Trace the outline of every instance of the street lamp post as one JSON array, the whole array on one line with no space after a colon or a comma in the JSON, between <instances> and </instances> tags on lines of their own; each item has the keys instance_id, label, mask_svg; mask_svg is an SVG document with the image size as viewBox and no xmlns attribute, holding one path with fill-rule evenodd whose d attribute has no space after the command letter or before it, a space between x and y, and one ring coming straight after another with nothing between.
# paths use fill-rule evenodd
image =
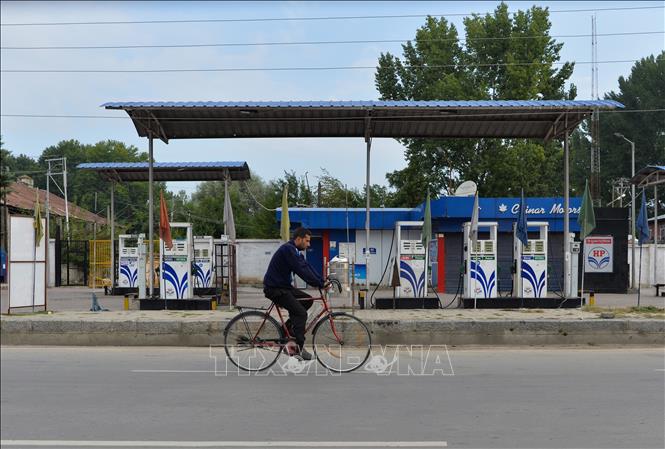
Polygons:
<instances>
[{"instance_id":1,"label":"street lamp post","mask_svg":"<svg viewBox=\"0 0 665 449\"><path fill-rule=\"evenodd\" d=\"M635 241L635 185L631 183L631 237L631 251L632 255L631 262L631 288L635 290L636 280L636 266L634 245ZM623 134L616 132L614 135L627 141L631 146L632 169L631 178L635 176L635 143L624 136Z\"/></svg>"}]
</instances>

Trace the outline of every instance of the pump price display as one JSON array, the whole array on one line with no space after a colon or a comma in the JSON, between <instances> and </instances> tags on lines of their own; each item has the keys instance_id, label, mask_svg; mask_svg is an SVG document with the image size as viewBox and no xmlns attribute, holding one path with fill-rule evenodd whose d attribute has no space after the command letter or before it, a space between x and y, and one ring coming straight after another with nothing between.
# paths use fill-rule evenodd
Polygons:
<instances>
[{"instance_id":1,"label":"pump price display","mask_svg":"<svg viewBox=\"0 0 665 449\"><path fill-rule=\"evenodd\" d=\"M591 236L584 239L584 254L585 272L590 273L613 273L613 236Z\"/></svg>"},{"instance_id":2,"label":"pump price display","mask_svg":"<svg viewBox=\"0 0 665 449\"><path fill-rule=\"evenodd\" d=\"M187 256L176 256L164 255L162 259L166 262L187 262Z\"/></svg>"}]
</instances>

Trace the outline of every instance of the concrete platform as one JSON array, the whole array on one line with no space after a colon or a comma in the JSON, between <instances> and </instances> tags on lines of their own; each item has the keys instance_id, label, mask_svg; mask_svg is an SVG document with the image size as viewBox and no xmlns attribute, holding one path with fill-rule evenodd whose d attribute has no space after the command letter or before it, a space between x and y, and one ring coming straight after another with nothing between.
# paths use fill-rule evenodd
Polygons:
<instances>
[{"instance_id":1,"label":"concrete platform","mask_svg":"<svg viewBox=\"0 0 665 449\"><path fill-rule=\"evenodd\" d=\"M351 310L342 298L333 298L332 303L335 309L354 313L366 323L372 332L373 344L428 344L502 346L521 346L570 345L583 347L637 345L665 347L665 298L655 297L655 288L642 291L641 305L654 308L646 313L631 313L627 308L637 304L637 295L596 295L596 305L604 311L615 308L618 312L610 315L578 309L381 309ZM123 310L123 297L104 296L103 291L96 290L100 305L111 311L89 312L93 290L81 287L48 289L48 309L51 313L30 313L26 310L2 316L0 320L0 343L4 345L159 346L204 346L223 343L223 329L239 310L229 311L227 305L215 311L187 310ZM269 303L259 288L241 287L238 303L244 306L266 307ZM443 306L452 303L453 295L441 296ZM2 312L6 312L6 290L2 290ZM385 290L377 293L377 297L387 294Z\"/></svg>"},{"instance_id":2,"label":"concrete platform","mask_svg":"<svg viewBox=\"0 0 665 449\"><path fill-rule=\"evenodd\" d=\"M601 318L599 313L565 310L532 311L528 308L515 311L478 310L358 310L355 315L366 323L371 331L373 344L442 345L522 346L559 345L570 345L591 347L613 345L665 346L665 321L661 315L652 316L628 315L607 319ZM223 330L230 319L239 312L225 311L125 311L121 312L63 312L2 316L0 323L0 340L3 345L157 346L203 346L223 344Z\"/></svg>"}]
</instances>

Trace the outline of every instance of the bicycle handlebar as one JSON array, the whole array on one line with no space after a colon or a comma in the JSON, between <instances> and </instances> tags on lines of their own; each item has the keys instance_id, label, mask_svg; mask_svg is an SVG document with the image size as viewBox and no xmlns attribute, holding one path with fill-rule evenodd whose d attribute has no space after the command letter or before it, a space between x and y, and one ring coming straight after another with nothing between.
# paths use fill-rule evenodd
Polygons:
<instances>
[{"instance_id":1,"label":"bicycle handlebar","mask_svg":"<svg viewBox=\"0 0 665 449\"><path fill-rule=\"evenodd\" d=\"M337 279L333 278L327 278L329 279L325 280L334 286L336 286L339 293L343 292L342 291L342 287L341 284ZM321 288L320 290L322 290Z\"/></svg>"}]
</instances>

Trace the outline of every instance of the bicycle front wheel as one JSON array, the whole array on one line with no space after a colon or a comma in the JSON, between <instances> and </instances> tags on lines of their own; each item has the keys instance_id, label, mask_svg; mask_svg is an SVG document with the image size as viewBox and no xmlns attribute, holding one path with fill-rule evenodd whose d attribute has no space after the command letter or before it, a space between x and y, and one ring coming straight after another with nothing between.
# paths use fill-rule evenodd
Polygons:
<instances>
[{"instance_id":1,"label":"bicycle front wheel","mask_svg":"<svg viewBox=\"0 0 665 449\"><path fill-rule=\"evenodd\" d=\"M324 317L318 322L313 330L313 349L319 363L332 372L351 372L362 366L367 360L370 354L371 344L371 338L370 331L364 323L354 316L343 312L334 312Z\"/></svg>"},{"instance_id":2,"label":"bicycle front wheel","mask_svg":"<svg viewBox=\"0 0 665 449\"><path fill-rule=\"evenodd\" d=\"M229 322L224 331L224 340L225 352L234 365L246 371L254 372L267 369L276 362L282 349L285 337L282 328L274 318L262 312L256 311L247 311L236 316Z\"/></svg>"}]
</instances>

